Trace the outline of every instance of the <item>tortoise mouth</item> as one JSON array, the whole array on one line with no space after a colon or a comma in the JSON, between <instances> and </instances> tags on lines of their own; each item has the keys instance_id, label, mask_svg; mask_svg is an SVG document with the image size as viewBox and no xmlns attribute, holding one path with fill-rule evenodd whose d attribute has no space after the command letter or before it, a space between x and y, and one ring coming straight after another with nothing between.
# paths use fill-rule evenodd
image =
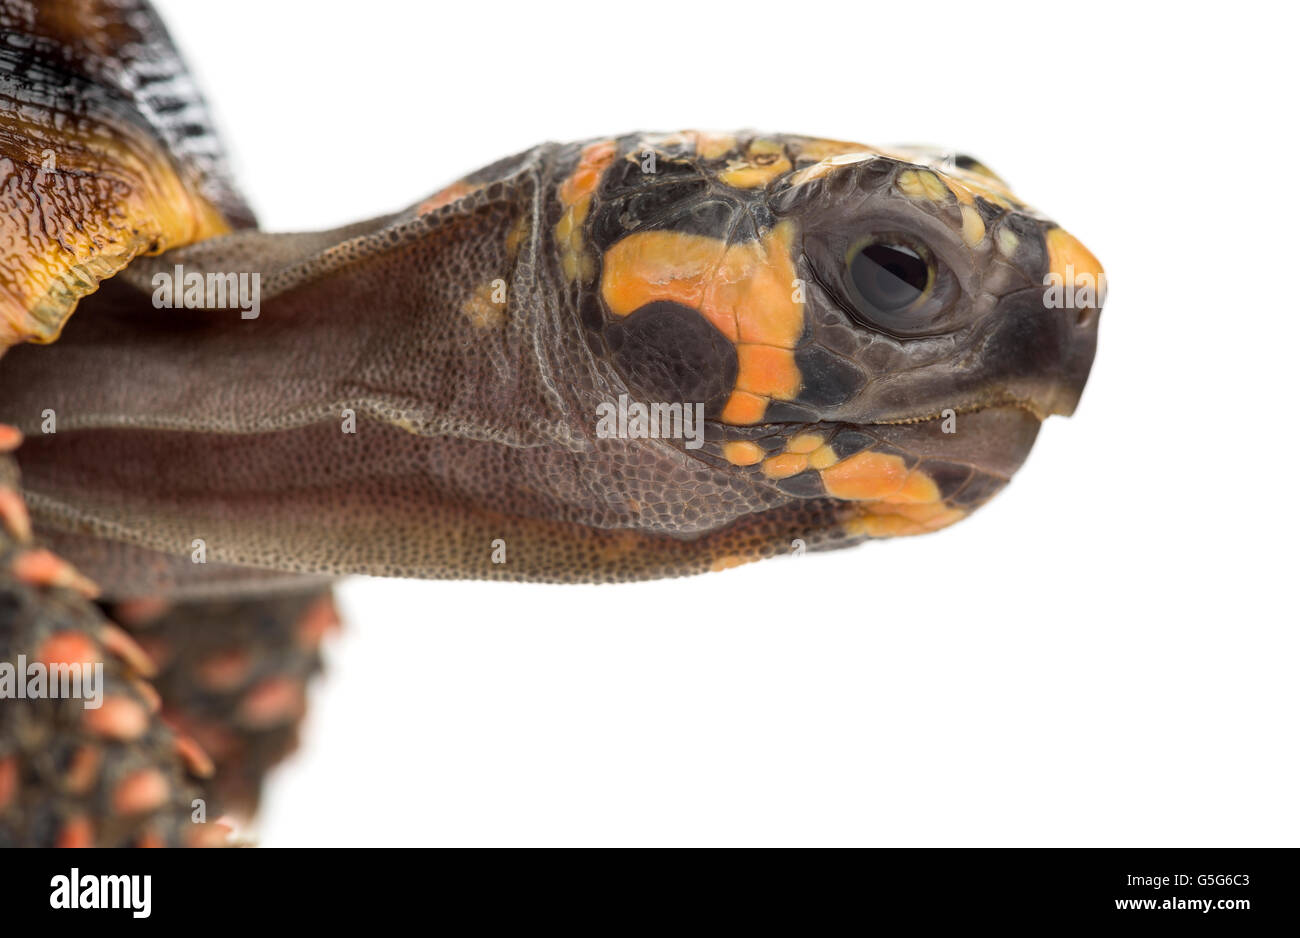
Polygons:
<instances>
[{"instance_id":1,"label":"tortoise mouth","mask_svg":"<svg viewBox=\"0 0 1300 938\"><path fill-rule=\"evenodd\" d=\"M1008 400L884 422L827 421L809 424L773 423L743 429L729 427L726 439L753 441L770 456L781 456L774 469L817 473L821 484L800 485L776 476L772 484L789 494L813 497L824 494L854 500L868 496L851 494L877 490L866 478L860 485L841 486L836 482L859 467L865 475L887 471L891 465L907 473L918 473L933 483L928 497L969 511L999 491L1026 460L1041 426L1040 410L1020 400ZM806 466L796 454L808 453ZM812 446L821 457L814 457Z\"/></svg>"},{"instance_id":2,"label":"tortoise mouth","mask_svg":"<svg viewBox=\"0 0 1300 938\"><path fill-rule=\"evenodd\" d=\"M1051 411L1041 403L1030 398L1004 394L993 400L968 403L914 416L895 418L883 418L854 425L864 427L913 425L930 421L943 420L951 416L969 415L991 410L1008 409L1017 409L1023 411L1041 423L1051 415Z\"/></svg>"},{"instance_id":3,"label":"tortoise mouth","mask_svg":"<svg viewBox=\"0 0 1300 938\"><path fill-rule=\"evenodd\" d=\"M1018 412L1041 425L1051 414L1042 404L1031 399L1005 395L990 401L973 402L909 416L868 420L774 421L742 426L727 423L714 419L705 419L705 425L715 431L721 431L717 437L723 440L756 440L775 435L793 435L801 433L833 433L847 431L870 432L887 428L919 427L988 414Z\"/></svg>"}]
</instances>

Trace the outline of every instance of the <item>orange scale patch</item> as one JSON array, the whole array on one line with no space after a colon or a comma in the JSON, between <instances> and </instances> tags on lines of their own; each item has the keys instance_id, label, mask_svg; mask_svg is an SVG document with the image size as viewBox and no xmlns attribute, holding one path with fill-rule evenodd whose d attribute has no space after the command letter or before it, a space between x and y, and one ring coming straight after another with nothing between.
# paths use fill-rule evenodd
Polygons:
<instances>
[{"instance_id":1,"label":"orange scale patch","mask_svg":"<svg viewBox=\"0 0 1300 938\"><path fill-rule=\"evenodd\" d=\"M966 511L941 504L915 505L896 505L884 503L874 503L862 507L861 513L847 519L844 523L845 532L851 536L864 535L877 538L914 535L932 532L948 526L965 517Z\"/></svg>"},{"instance_id":2,"label":"orange scale patch","mask_svg":"<svg viewBox=\"0 0 1300 938\"><path fill-rule=\"evenodd\" d=\"M1076 238L1061 228L1051 228L1045 236L1048 252L1050 272L1054 274L1064 283L1070 283L1076 286L1093 285L1099 292L1104 291L1106 282L1105 273L1099 260Z\"/></svg>"},{"instance_id":3,"label":"orange scale patch","mask_svg":"<svg viewBox=\"0 0 1300 938\"><path fill-rule=\"evenodd\" d=\"M781 222L759 243L752 242L734 247L715 289L716 302L729 305L735 312L739 342L761 344L793 349L802 331L804 321L802 304L794 299L796 273L791 253L795 230L790 222Z\"/></svg>"},{"instance_id":4,"label":"orange scale patch","mask_svg":"<svg viewBox=\"0 0 1300 938\"><path fill-rule=\"evenodd\" d=\"M734 568L759 559L755 556L745 556L734 554L718 556L710 565L711 572L717 572Z\"/></svg>"},{"instance_id":5,"label":"orange scale patch","mask_svg":"<svg viewBox=\"0 0 1300 938\"><path fill-rule=\"evenodd\" d=\"M884 502L896 504L929 504L938 502L940 498L940 492L936 483L925 473L919 470L909 473L901 488L896 492L883 498Z\"/></svg>"},{"instance_id":6,"label":"orange scale patch","mask_svg":"<svg viewBox=\"0 0 1300 938\"><path fill-rule=\"evenodd\" d=\"M747 466L754 465L761 461L763 454L762 449L754 443L746 441L734 441L726 443L723 447L723 455L731 464L739 466Z\"/></svg>"},{"instance_id":7,"label":"orange scale patch","mask_svg":"<svg viewBox=\"0 0 1300 938\"><path fill-rule=\"evenodd\" d=\"M758 423L763 419L768 402L767 398L742 391L736 391L731 395L720 416L724 422L734 425L749 425Z\"/></svg>"},{"instance_id":8,"label":"orange scale patch","mask_svg":"<svg viewBox=\"0 0 1300 938\"><path fill-rule=\"evenodd\" d=\"M579 163L573 174L562 183L559 192L561 200L567 205L573 205L594 194L603 173L615 156L615 142L610 140L588 144L581 152Z\"/></svg>"},{"instance_id":9,"label":"orange scale patch","mask_svg":"<svg viewBox=\"0 0 1300 938\"><path fill-rule=\"evenodd\" d=\"M806 469L808 465L808 458L801 454L785 453L768 459L762 465L763 474L769 478L776 479L787 478L798 474Z\"/></svg>"},{"instance_id":10,"label":"orange scale patch","mask_svg":"<svg viewBox=\"0 0 1300 938\"><path fill-rule=\"evenodd\" d=\"M432 195L419 204L416 210L417 215L424 215L450 204L455 201L482 188L481 184L471 184L462 180L453 183Z\"/></svg>"},{"instance_id":11,"label":"orange scale patch","mask_svg":"<svg viewBox=\"0 0 1300 938\"><path fill-rule=\"evenodd\" d=\"M810 467L819 470L826 469L836 464L839 460L832 447L825 445L821 445L810 453L809 458Z\"/></svg>"},{"instance_id":12,"label":"orange scale patch","mask_svg":"<svg viewBox=\"0 0 1300 938\"><path fill-rule=\"evenodd\" d=\"M600 292L612 314L623 317L652 302L668 300L697 310L737 347L738 371L735 389L721 417L730 424L751 424L761 421L769 399L789 400L798 395L802 380L792 352L803 329L803 306L795 298L795 269L791 254L795 228L783 221L760 241L728 245L717 238L665 231L639 232L622 239L605 253Z\"/></svg>"},{"instance_id":13,"label":"orange scale patch","mask_svg":"<svg viewBox=\"0 0 1300 938\"><path fill-rule=\"evenodd\" d=\"M566 210L555 227L555 238L560 247L562 268L569 280L589 281L594 275L595 262L586 248L583 237L583 227L590 209L590 204L602 176L615 157L615 141L607 140L586 145L581 153L578 165L571 176L560 185L558 195Z\"/></svg>"},{"instance_id":14,"label":"orange scale patch","mask_svg":"<svg viewBox=\"0 0 1300 938\"><path fill-rule=\"evenodd\" d=\"M737 340L735 317L731 309L721 309L714 305L705 308L705 298L710 278L724 263L728 249L719 239L664 231L653 231L634 234L619 241L606 252L602 277L602 296L611 312L617 316L626 316L650 302L667 301L698 309L733 343Z\"/></svg>"},{"instance_id":15,"label":"orange scale patch","mask_svg":"<svg viewBox=\"0 0 1300 938\"><path fill-rule=\"evenodd\" d=\"M742 344L737 346L739 368L736 383L736 389L779 399L791 399L797 394L801 384L801 378L792 350L767 346Z\"/></svg>"},{"instance_id":16,"label":"orange scale patch","mask_svg":"<svg viewBox=\"0 0 1300 938\"><path fill-rule=\"evenodd\" d=\"M930 476L921 470L908 471L902 458L895 455L864 451L824 468L819 466L827 493L835 497L858 501L876 501L896 505L927 505L940 503L941 495L938 486ZM816 462L824 461L819 455Z\"/></svg>"},{"instance_id":17,"label":"orange scale patch","mask_svg":"<svg viewBox=\"0 0 1300 938\"><path fill-rule=\"evenodd\" d=\"M905 484L908 474L904 461L897 455L877 453L869 450L857 453L821 472L823 483L828 494L834 497L849 500L871 500L880 499L899 492Z\"/></svg>"},{"instance_id":18,"label":"orange scale patch","mask_svg":"<svg viewBox=\"0 0 1300 938\"><path fill-rule=\"evenodd\" d=\"M821 448L825 440L820 434L810 433L796 435L786 444L786 451L792 453L810 454Z\"/></svg>"}]
</instances>

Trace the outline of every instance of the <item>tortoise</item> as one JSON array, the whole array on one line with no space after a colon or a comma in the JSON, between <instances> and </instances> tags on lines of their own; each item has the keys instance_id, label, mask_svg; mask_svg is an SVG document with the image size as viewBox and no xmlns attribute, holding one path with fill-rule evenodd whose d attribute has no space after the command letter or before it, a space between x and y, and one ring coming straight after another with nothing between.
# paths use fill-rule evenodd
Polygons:
<instances>
[{"instance_id":1,"label":"tortoise","mask_svg":"<svg viewBox=\"0 0 1300 938\"><path fill-rule=\"evenodd\" d=\"M228 838L219 813L251 814L266 770L291 749L322 639L336 624L330 585L341 574L603 583L704 573L767 557L941 530L992 499L1021 465L1048 415L1073 413L1092 365L1106 278L1098 261L1077 239L1023 202L985 164L958 152L753 132L628 133L567 144L545 143L469 174L402 211L325 232L264 233L235 186L202 100L158 17L144 0L8 0L0 6L0 251L0 452L0 844L218 845ZM21 659L54 673L101 664L100 701L21 694Z\"/></svg>"}]
</instances>

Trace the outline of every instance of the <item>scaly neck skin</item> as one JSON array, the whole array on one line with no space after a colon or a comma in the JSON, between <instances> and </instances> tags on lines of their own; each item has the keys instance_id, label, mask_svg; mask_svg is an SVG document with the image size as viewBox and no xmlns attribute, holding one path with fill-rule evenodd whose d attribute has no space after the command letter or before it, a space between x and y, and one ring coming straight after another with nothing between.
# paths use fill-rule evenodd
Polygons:
<instances>
[{"instance_id":1,"label":"scaly neck skin","mask_svg":"<svg viewBox=\"0 0 1300 938\"><path fill-rule=\"evenodd\" d=\"M483 474L509 470L499 451L562 450L571 445L566 403L544 382L536 347L545 343L527 312L538 307L537 245L528 230L538 187L507 186L493 199L472 196L422 218L411 212L334 232L305 235L242 234L197 245L138 265L85 302L56 345L15 348L0 362L0 418L22 427L29 440L20 453L25 491L39 529L63 532L59 546L77 556L69 532L185 556L201 540L211 561L306 571L436 574L452 565L450 556L435 560L419 541L456 525L469 495L484 501ZM179 263L185 271L258 272L261 297L258 318L242 320L238 309L154 309L150 290L154 273L170 274Z\"/></svg>"}]
</instances>

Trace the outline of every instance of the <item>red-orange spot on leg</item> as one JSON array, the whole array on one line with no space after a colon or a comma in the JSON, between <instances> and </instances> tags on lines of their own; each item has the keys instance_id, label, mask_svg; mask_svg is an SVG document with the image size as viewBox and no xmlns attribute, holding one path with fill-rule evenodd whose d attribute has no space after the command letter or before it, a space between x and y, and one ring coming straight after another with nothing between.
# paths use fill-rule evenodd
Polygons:
<instances>
[{"instance_id":1,"label":"red-orange spot on leg","mask_svg":"<svg viewBox=\"0 0 1300 938\"><path fill-rule=\"evenodd\" d=\"M40 548L26 551L17 555L12 564L13 573L19 580L32 586L59 587L69 588L89 598L97 597L99 591L96 585L78 572L69 564L47 549Z\"/></svg>"},{"instance_id":2,"label":"red-orange spot on leg","mask_svg":"<svg viewBox=\"0 0 1300 938\"><path fill-rule=\"evenodd\" d=\"M162 703L160 694L149 682L135 676L131 681L131 685L143 700L148 712L152 714L160 711Z\"/></svg>"},{"instance_id":3,"label":"red-orange spot on leg","mask_svg":"<svg viewBox=\"0 0 1300 938\"><path fill-rule=\"evenodd\" d=\"M13 489L6 486L0 486L0 520L15 539L21 542L30 541L32 534L31 522L25 503L19 494Z\"/></svg>"},{"instance_id":4,"label":"red-orange spot on leg","mask_svg":"<svg viewBox=\"0 0 1300 938\"><path fill-rule=\"evenodd\" d=\"M54 844L56 848L88 848L94 846L94 830L90 819L83 815L76 815L68 820L60 830Z\"/></svg>"},{"instance_id":5,"label":"red-orange spot on leg","mask_svg":"<svg viewBox=\"0 0 1300 938\"><path fill-rule=\"evenodd\" d=\"M86 745L78 748L73 754L64 775L64 785L71 794L83 794L90 790L98 776L102 750L98 745Z\"/></svg>"},{"instance_id":6,"label":"red-orange spot on leg","mask_svg":"<svg viewBox=\"0 0 1300 938\"><path fill-rule=\"evenodd\" d=\"M18 788L19 775L18 768L18 761L16 756L0 757L0 813L4 812L13 800Z\"/></svg>"},{"instance_id":7,"label":"red-orange spot on leg","mask_svg":"<svg viewBox=\"0 0 1300 938\"><path fill-rule=\"evenodd\" d=\"M161 597L138 597L117 603L113 608L114 616L121 623L134 626L144 625L156 619L168 611L171 605L169 601Z\"/></svg>"},{"instance_id":8,"label":"red-orange spot on leg","mask_svg":"<svg viewBox=\"0 0 1300 938\"><path fill-rule=\"evenodd\" d=\"M174 747L191 773L200 778L209 778L214 774L215 768L213 761L196 741L189 736L179 735L175 738Z\"/></svg>"},{"instance_id":9,"label":"red-orange spot on leg","mask_svg":"<svg viewBox=\"0 0 1300 938\"><path fill-rule=\"evenodd\" d=\"M332 597L326 595L313 602L303 615L294 630L301 647L308 649L313 649L319 646L325 636L339 627L339 618Z\"/></svg>"},{"instance_id":10,"label":"red-orange spot on leg","mask_svg":"<svg viewBox=\"0 0 1300 938\"><path fill-rule=\"evenodd\" d=\"M97 646L85 633L68 630L53 633L38 649L37 658L45 666L60 665L92 665L98 658Z\"/></svg>"},{"instance_id":11,"label":"red-orange spot on leg","mask_svg":"<svg viewBox=\"0 0 1300 938\"><path fill-rule=\"evenodd\" d=\"M228 844L232 829L229 825L218 822L212 822L194 826L187 839L187 845L192 848L215 848L224 847Z\"/></svg>"},{"instance_id":12,"label":"red-orange spot on leg","mask_svg":"<svg viewBox=\"0 0 1300 938\"><path fill-rule=\"evenodd\" d=\"M126 777L118 786L113 795L112 803L115 811L123 815L134 815L154 810L165 803L170 794L170 787L166 779L158 769L149 768L136 771Z\"/></svg>"},{"instance_id":13,"label":"red-orange spot on leg","mask_svg":"<svg viewBox=\"0 0 1300 938\"><path fill-rule=\"evenodd\" d=\"M200 663L196 671L199 684L208 689L218 691L228 691L240 686L250 674L253 664L250 651L243 648L234 648L217 652Z\"/></svg>"},{"instance_id":14,"label":"red-orange spot on leg","mask_svg":"<svg viewBox=\"0 0 1300 938\"><path fill-rule=\"evenodd\" d=\"M0 424L0 452L11 452L17 449L21 444L23 440L23 435L16 427L6 424Z\"/></svg>"},{"instance_id":15,"label":"red-orange spot on leg","mask_svg":"<svg viewBox=\"0 0 1300 938\"><path fill-rule=\"evenodd\" d=\"M254 728L267 728L296 720L304 710L303 688L301 683L285 676L266 680L249 691L242 700L239 709L240 724Z\"/></svg>"},{"instance_id":16,"label":"red-orange spot on leg","mask_svg":"<svg viewBox=\"0 0 1300 938\"><path fill-rule=\"evenodd\" d=\"M209 754L214 760L222 761L237 753L240 748L240 738L229 728L222 723L187 720L178 714L165 712L162 720L178 734L191 736L205 753Z\"/></svg>"},{"instance_id":17,"label":"red-orange spot on leg","mask_svg":"<svg viewBox=\"0 0 1300 938\"><path fill-rule=\"evenodd\" d=\"M143 735L148 726L148 714L145 708L138 703L126 697L115 696L105 698L99 708L85 710L83 720L89 730L99 735L121 741L128 741L136 739Z\"/></svg>"},{"instance_id":18,"label":"red-orange spot on leg","mask_svg":"<svg viewBox=\"0 0 1300 938\"><path fill-rule=\"evenodd\" d=\"M107 649L120 658L135 671L146 677L153 677L158 671L155 663L138 643L127 633L116 625L106 624L100 629L98 637Z\"/></svg>"}]
</instances>

